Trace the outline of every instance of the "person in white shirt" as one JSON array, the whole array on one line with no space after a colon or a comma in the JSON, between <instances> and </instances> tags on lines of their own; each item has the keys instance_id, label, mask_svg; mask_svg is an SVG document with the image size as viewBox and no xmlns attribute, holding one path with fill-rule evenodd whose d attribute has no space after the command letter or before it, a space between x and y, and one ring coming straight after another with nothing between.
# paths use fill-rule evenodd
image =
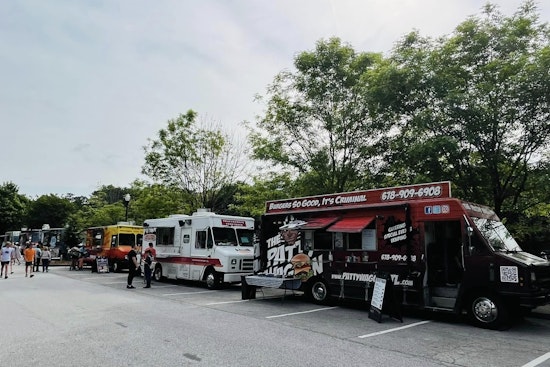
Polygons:
<instances>
[{"instance_id":1,"label":"person in white shirt","mask_svg":"<svg viewBox=\"0 0 550 367\"><path fill-rule=\"evenodd\" d=\"M38 242L35 248L35 255L33 271L37 272L39 271L40 263L42 252L42 243L40 242Z\"/></svg>"},{"instance_id":2,"label":"person in white shirt","mask_svg":"<svg viewBox=\"0 0 550 367\"><path fill-rule=\"evenodd\" d=\"M10 265L13 248L11 245L11 242L7 242L3 248L2 246L0 258L1 266L0 277L0 279L4 273L6 280L8 277L9 263Z\"/></svg>"},{"instance_id":3,"label":"person in white shirt","mask_svg":"<svg viewBox=\"0 0 550 367\"><path fill-rule=\"evenodd\" d=\"M10 274L13 274L13 265L14 265L16 261L19 266L21 262L21 260L20 262L22 256L21 253L19 246L16 244L12 244L13 250L11 255L10 270Z\"/></svg>"},{"instance_id":4,"label":"person in white shirt","mask_svg":"<svg viewBox=\"0 0 550 367\"><path fill-rule=\"evenodd\" d=\"M46 246L42 251L41 255L42 267L42 272L49 272L49 264L52 258L51 251L50 253L49 247Z\"/></svg>"}]
</instances>

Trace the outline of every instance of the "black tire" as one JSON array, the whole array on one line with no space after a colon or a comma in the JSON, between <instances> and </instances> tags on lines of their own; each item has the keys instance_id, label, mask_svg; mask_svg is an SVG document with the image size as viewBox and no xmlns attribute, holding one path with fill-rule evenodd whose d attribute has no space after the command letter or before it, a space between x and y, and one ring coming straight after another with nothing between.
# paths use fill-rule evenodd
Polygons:
<instances>
[{"instance_id":1,"label":"black tire","mask_svg":"<svg viewBox=\"0 0 550 367\"><path fill-rule=\"evenodd\" d=\"M205 278L207 288L212 290L221 288L220 287L220 275L213 269L208 269L206 273Z\"/></svg>"},{"instance_id":2,"label":"black tire","mask_svg":"<svg viewBox=\"0 0 550 367\"><path fill-rule=\"evenodd\" d=\"M162 267L159 265L157 265L154 270L152 276L155 281L160 282L163 278Z\"/></svg>"},{"instance_id":3,"label":"black tire","mask_svg":"<svg viewBox=\"0 0 550 367\"><path fill-rule=\"evenodd\" d=\"M475 293L470 299L468 312L471 322L476 326L487 329L500 330L505 328L509 325L510 319L509 309L505 302L497 295L489 293Z\"/></svg>"},{"instance_id":4,"label":"black tire","mask_svg":"<svg viewBox=\"0 0 550 367\"><path fill-rule=\"evenodd\" d=\"M118 273L119 271L120 273L120 263L119 265L118 261L114 261L112 265L112 272Z\"/></svg>"},{"instance_id":5,"label":"black tire","mask_svg":"<svg viewBox=\"0 0 550 367\"><path fill-rule=\"evenodd\" d=\"M321 304L327 304L329 297L329 291L328 286L326 282L320 279L314 279L311 283L308 289L309 296L314 303Z\"/></svg>"}]
</instances>

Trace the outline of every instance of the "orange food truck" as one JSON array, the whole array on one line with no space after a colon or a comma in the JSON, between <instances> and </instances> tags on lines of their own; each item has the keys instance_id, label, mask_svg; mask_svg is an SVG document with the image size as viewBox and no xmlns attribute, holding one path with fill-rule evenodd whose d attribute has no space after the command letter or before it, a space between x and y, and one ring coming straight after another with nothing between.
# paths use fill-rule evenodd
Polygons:
<instances>
[{"instance_id":1,"label":"orange food truck","mask_svg":"<svg viewBox=\"0 0 550 367\"><path fill-rule=\"evenodd\" d=\"M330 298L363 300L370 304L377 275L383 273L391 280L399 305L444 312L467 313L476 326L488 328L502 328L516 313L550 303L550 262L544 259L523 251L494 212L488 207L452 198L450 181L269 201L262 217L259 248L255 275L244 277L242 298L255 298L255 287L274 287L301 290L315 302L324 303Z\"/></svg>"},{"instance_id":2,"label":"orange food truck","mask_svg":"<svg viewBox=\"0 0 550 367\"><path fill-rule=\"evenodd\" d=\"M85 262L89 263L92 262L98 257L107 257L110 271L116 272L124 268L128 268L128 260L126 256L131 249L131 245L136 245L136 251L139 255L141 249L143 234L143 226L131 225L124 222L119 222L118 224L106 226L88 228L86 232L86 250L90 255Z\"/></svg>"}]
</instances>

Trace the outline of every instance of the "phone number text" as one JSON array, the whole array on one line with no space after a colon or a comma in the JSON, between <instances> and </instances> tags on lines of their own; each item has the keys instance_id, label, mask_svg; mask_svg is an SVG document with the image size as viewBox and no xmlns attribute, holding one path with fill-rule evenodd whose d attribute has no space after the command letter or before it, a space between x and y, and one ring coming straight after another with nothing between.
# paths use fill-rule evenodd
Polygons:
<instances>
[{"instance_id":1,"label":"phone number text","mask_svg":"<svg viewBox=\"0 0 550 367\"><path fill-rule=\"evenodd\" d=\"M393 190L384 191L381 195L381 200L384 201L400 199L419 198L427 197L426 198L441 196L442 190L441 186L429 186L416 189L414 188L407 189Z\"/></svg>"}]
</instances>

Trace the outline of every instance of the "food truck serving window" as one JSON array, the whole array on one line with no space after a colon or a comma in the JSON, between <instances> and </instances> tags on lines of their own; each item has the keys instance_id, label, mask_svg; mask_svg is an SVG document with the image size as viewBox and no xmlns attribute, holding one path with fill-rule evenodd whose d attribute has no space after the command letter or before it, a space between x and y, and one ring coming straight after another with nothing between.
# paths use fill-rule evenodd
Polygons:
<instances>
[{"instance_id":1,"label":"food truck serving window","mask_svg":"<svg viewBox=\"0 0 550 367\"><path fill-rule=\"evenodd\" d=\"M327 231L332 232L358 233L368 226L376 217L353 217L351 218L344 218L340 220L328 228Z\"/></svg>"},{"instance_id":2,"label":"food truck serving window","mask_svg":"<svg viewBox=\"0 0 550 367\"><path fill-rule=\"evenodd\" d=\"M156 230L156 235L157 245L163 245L165 246L170 245L174 245L174 237L175 229L172 227L157 227Z\"/></svg>"}]
</instances>

